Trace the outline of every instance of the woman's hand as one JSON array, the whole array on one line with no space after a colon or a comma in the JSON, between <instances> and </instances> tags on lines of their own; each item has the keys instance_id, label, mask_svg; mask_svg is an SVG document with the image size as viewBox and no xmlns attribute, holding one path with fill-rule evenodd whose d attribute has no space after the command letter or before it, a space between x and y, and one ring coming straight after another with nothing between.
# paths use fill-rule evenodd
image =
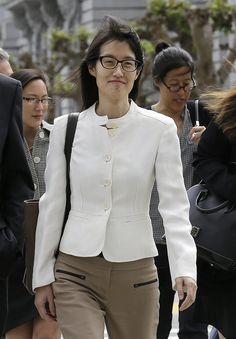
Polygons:
<instances>
[{"instance_id":1,"label":"woman's hand","mask_svg":"<svg viewBox=\"0 0 236 339\"><path fill-rule=\"evenodd\" d=\"M197 286L195 280L189 277L179 277L177 278L176 279L176 287L179 299L180 305L179 310L182 311L186 309L194 303L196 296Z\"/></svg>"},{"instance_id":2,"label":"woman's hand","mask_svg":"<svg viewBox=\"0 0 236 339\"><path fill-rule=\"evenodd\" d=\"M206 129L205 126L195 126L190 130L189 137L190 141L196 144L198 144L198 143L200 140L202 134L205 130Z\"/></svg>"},{"instance_id":3,"label":"woman's hand","mask_svg":"<svg viewBox=\"0 0 236 339\"><path fill-rule=\"evenodd\" d=\"M55 321L56 321L56 312L55 308L54 297L51 285L45 285L47 286L40 287L36 289L35 301L35 305L42 319L46 320Z\"/></svg>"}]
</instances>

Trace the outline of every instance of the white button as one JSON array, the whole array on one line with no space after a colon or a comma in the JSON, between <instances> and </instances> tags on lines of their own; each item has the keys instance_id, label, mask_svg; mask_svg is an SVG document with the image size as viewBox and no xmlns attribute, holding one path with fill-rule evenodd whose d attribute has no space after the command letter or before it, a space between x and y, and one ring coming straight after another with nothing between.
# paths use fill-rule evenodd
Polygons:
<instances>
[{"instance_id":1,"label":"white button","mask_svg":"<svg viewBox=\"0 0 236 339\"><path fill-rule=\"evenodd\" d=\"M111 160L111 155L107 154L106 156L105 154L105 161L108 162Z\"/></svg>"},{"instance_id":2,"label":"white button","mask_svg":"<svg viewBox=\"0 0 236 339\"><path fill-rule=\"evenodd\" d=\"M111 184L111 180L108 179L104 181L104 187L110 186Z\"/></svg>"},{"instance_id":3,"label":"white button","mask_svg":"<svg viewBox=\"0 0 236 339\"><path fill-rule=\"evenodd\" d=\"M106 125L107 121L107 117L102 116L104 117L99 116L98 119L99 117L99 124L102 125Z\"/></svg>"},{"instance_id":4,"label":"white button","mask_svg":"<svg viewBox=\"0 0 236 339\"><path fill-rule=\"evenodd\" d=\"M114 129L118 128L118 124L113 122L109 122L109 120L106 125L108 129Z\"/></svg>"},{"instance_id":5,"label":"white button","mask_svg":"<svg viewBox=\"0 0 236 339\"><path fill-rule=\"evenodd\" d=\"M105 203L104 207L104 211L106 211L110 209L109 205L107 204L109 203Z\"/></svg>"},{"instance_id":6,"label":"white button","mask_svg":"<svg viewBox=\"0 0 236 339\"><path fill-rule=\"evenodd\" d=\"M37 184L34 183L34 190L38 189L37 188Z\"/></svg>"},{"instance_id":7,"label":"white button","mask_svg":"<svg viewBox=\"0 0 236 339\"><path fill-rule=\"evenodd\" d=\"M33 161L35 162L33 163L37 163L36 164L40 162L40 157L36 156L37 157L34 157Z\"/></svg>"},{"instance_id":8,"label":"white button","mask_svg":"<svg viewBox=\"0 0 236 339\"><path fill-rule=\"evenodd\" d=\"M116 135L116 130L114 129L109 129L108 131L108 135L112 137Z\"/></svg>"},{"instance_id":9,"label":"white button","mask_svg":"<svg viewBox=\"0 0 236 339\"><path fill-rule=\"evenodd\" d=\"M41 138L44 138L44 132L42 130L39 134L40 139Z\"/></svg>"}]
</instances>

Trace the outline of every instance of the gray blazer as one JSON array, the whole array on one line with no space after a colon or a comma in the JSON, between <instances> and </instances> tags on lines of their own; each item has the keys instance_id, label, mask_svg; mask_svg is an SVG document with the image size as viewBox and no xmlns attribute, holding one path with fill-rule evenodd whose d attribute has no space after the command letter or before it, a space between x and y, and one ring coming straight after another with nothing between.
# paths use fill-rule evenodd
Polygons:
<instances>
[{"instance_id":1,"label":"gray blazer","mask_svg":"<svg viewBox=\"0 0 236 339\"><path fill-rule=\"evenodd\" d=\"M54 126L43 121L41 126L38 130L35 137L32 150L32 154L25 140L25 150L27 159L33 179L34 185L34 199L39 199L45 191L44 173L46 166L46 160L49 144L49 138L50 132Z\"/></svg>"}]
</instances>

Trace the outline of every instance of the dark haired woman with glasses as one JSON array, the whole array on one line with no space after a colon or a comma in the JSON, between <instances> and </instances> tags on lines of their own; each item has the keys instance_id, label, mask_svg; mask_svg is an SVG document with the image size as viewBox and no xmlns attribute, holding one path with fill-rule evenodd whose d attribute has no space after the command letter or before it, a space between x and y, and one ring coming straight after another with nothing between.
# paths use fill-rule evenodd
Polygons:
<instances>
[{"instance_id":1,"label":"dark haired woman with glasses","mask_svg":"<svg viewBox=\"0 0 236 339\"><path fill-rule=\"evenodd\" d=\"M80 66L80 76L84 111L80 113L73 144L70 164L71 208L64 232L61 239L61 229L64 215L66 179L64 145L67 116L57 118L52 132L47 161L46 176L46 191L40 201L40 208L36 236L36 244L33 283L36 293L36 304L42 318L53 321L57 317L64 339L104 339L104 323L110 339L155 339L158 320L159 298L158 277L153 257L157 255L149 213L149 201L155 177L159 186L161 199L160 210L165 220L168 246L170 251L172 279L173 287L177 289L181 299L186 290L187 295L181 307L185 309L194 302L196 290L196 248L190 233L190 224L188 218L188 202L182 177L181 163L175 125L171 119L141 108L135 104L143 62L143 53L138 35L126 23L111 17L106 17L90 45L85 59ZM59 257L54 255L59 244ZM171 167L174 160L175 168Z\"/></svg>"},{"instance_id":2,"label":"dark haired woman with glasses","mask_svg":"<svg viewBox=\"0 0 236 339\"><path fill-rule=\"evenodd\" d=\"M23 91L23 122L26 152L29 164L32 173L35 188L34 199L39 199L45 190L44 175L46 164L46 159L49 143L49 135L53 126L47 123L44 119L52 102L52 98L48 97L48 91L46 77L42 71L37 69L23 69L13 72L11 76L21 82Z\"/></svg>"},{"instance_id":3,"label":"dark haired woman with glasses","mask_svg":"<svg viewBox=\"0 0 236 339\"><path fill-rule=\"evenodd\" d=\"M177 127L177 131L180 144L184 181L186 189L192 186L193 182L193 169L192 165L193 153L196 149L199 139L210 119L209 115L199 102L199 119L196 115L196 111L195 106L189 99L191 92L195 86L194 73L194 63L190 54L182 48L172 47L164 42L160 42L156 47L156 55L154 59L152 72L154 85L159 93L159 101L147 108L160 113L173 119ZM163 236L165 232L163 225L163 221L158 209L159 198L156 185L154 185L151 199L150 210L150 214L152 222L155 242L158 248L159 256L155 258L155 262L158 269L160 287L160 309L159 324L157 334L157 339L168 339L172 323L172 311L175 293L172 288L171 277L169 269L168 256ZM207 325L199 324L193 322L193 306L187 310L179 313L179 338L184 339L207 339Z\"/></svg>"},{"instance_id":4,"label":"dark haired woman with glasses","mask_svg":"<svg viewBox=\"0 0 236 339\"><path fill-rule=\"evenodd\" d=\"M22 85L23 103L22 114L25 143L25 150L28 163L34 183L34 199L39 199L45 190L44 175L46 164L46 159L49 143L49 134L52 126L47 123L43 120L47 112L51 99L48 95L47 85L45 76L39 69L22 69L11 74L11 77L20 81ZM23 257L18 257L14 270L9 279L9 309L6 330L6 339L60 339L60 333L59 328L56 322L52 323L47 322L40 317L34 303L34 297L28 292L23 283L23 279L25 268Z\"/></svg>"}]
</instances>

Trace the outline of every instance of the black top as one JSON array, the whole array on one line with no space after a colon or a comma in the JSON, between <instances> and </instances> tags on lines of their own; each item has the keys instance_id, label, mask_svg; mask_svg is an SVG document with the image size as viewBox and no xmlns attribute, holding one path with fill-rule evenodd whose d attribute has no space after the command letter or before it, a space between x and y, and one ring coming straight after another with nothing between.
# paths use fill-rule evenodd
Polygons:
<instances>
[{"instance_id":1,"label":"black top","mask_svg":"<svg viewBox=\"0 0 236 339\"><path fill-rule=\"evenodd\" d=\"M194 160L193 164L196 172L210 189L226 200L230 200L236 202L236 143L232 143L223 132L221 128L213 121L212 121L202 136L198 146L197 152L194 156Z\"/></svg>"},{"instance_id":2,"label":"black top","mask_svg":"<svg viewBox=\"0 0 236 339\"><path fill-rule=\"evenodd\" d=\"M230 339L236 338L235 314L236 292L236 271L229 272L217 269L211 266L202 260L198 260L198 286L197 297L195 303L195 320L201 322L211 324L220 330L224 336ZM195 155L193 164L197 173L210 189L225 199L236 202L236 143L232 143L223 132L221 128L213 121L212 121L202 136Z\"/></svg>"}]
</instances>

